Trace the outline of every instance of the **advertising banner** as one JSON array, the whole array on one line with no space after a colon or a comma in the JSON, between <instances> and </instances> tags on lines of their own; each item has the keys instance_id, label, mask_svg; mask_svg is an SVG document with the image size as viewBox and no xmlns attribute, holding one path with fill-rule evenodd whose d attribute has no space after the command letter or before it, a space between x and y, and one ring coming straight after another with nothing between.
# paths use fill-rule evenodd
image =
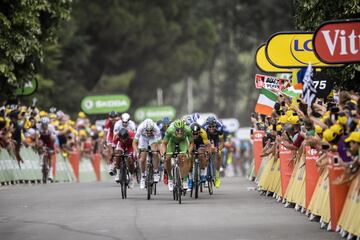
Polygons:
<instances>
[{"instance_id":1,"label":"advertising banner","mask_svg":"<svg viewBox=\"0 0 360 240\"><path fill-rule=\"evenodd\" d=\"M282 90L290 86L290 80L285 78L279 78L271 76L262 75L260 74L256 74L255 77L255 87L258 89L264 88L269 89L275 89Z\"/></svg>"},{"instance_id":2,"label":"advertising banner","mask_svg":"<svg viewBox=\"0 0 360 240\"><path fill-rule=\"evenodd\" d=\"M258 175L262 160L262 157L261 157L263 149L263 137L265 136L265 132L263 131L254 131L253 136L253 147L254 153L255 171L255 176L257 177Z\"/></svg>"},{"instance_id":3,"label":"advertising banner","mask_svg":"<svg viewBox=\"0 0 360 240\"><path fill-rule=\"evenodd\" d=\"M130 99L125 95L103 95L101 96L88 96L83 99L81 103L81 107L84 112L88 114L101 114L108 113L112 111L123 112L128 110L130 106Z\"/></svg>"},{"instance_id":4,"label":"advertising banner","mask_svg":"<svg viewBox=\"0 0 360 240\"><path fill-rule=\"evenodd\" d=\"M18 87L20 88L16 89L16 95L19 96L28 96L34 94L37 90L38 86L38 82L37 79L34 79L26 83L24 83L23 87Z\"/></svg>"},{"instance_id":5,"label":"advertising banner","mask_svg":"<svg viewBox=\"0 0 360 240\"><path fill-rule=\"evenodd\" d=\"M319 153L316 149L312 149L310 146L306 146L305 153L305 165L306 173L305 175L306 179L306 183L305 187L306 191L306 199L305 206L307 209L309 205L313 194L315 190L319 176L319 173L317 169L316 162L316 161L319 157Z\"/></svg>"},{"instance_id":6,"label":"advertising banner","mask_svg":"<svg viewBox=\"0 0 360 240\"><path fill-rule=\"evenodd\" d=\"M135 120L139 122L149 118L155 121L156 121L160 120L167 116L171 121L175 118L176 114L176 110L174 107L170 106L157 106L153 107L144 107L138 108L135 112L134 116Z\"/></svg>"},{"instance_id":7,"label":"advertising banner","mask_svg":"<svg viewBox=\"0 0 360 240\"><path fill-rule=\"evenodd\" d=\"M265 43L261 45L260 45L257 50L255 56L255 60L257 68L264 72L275 73L289 73L292 71L287 69L281 68L279 68L271 64L268 60L265 53Z\"/></svg>"},{"instance_id":8,"label":"advertising banner","mask_svg":"<svg viewBox=\"0 0 360 240\"><path fill-rule=\"evenodd\" d=\"M344 63L360 63L360 19L348 19L350 20L335 21L331 21L323 23L315 32L313 39L316 56L324 62L331 64Z\"/></svg>"},{"instance_id":9,"label":"advertising banner","mask_svg":"<svg viewBox=\"0 0 360 240\"><path fill-rule=\"evenodd\" d=\"M267 42L265 49L265 53L269 62L273 65L280 68L294 68L307 67L310 61L313 67L334 67L339 65L330 65L323 62L318 59L314 52L312 43L313 33L305 32L281 32L273 35L270 38Z\"/></svg>"}]
</instances>

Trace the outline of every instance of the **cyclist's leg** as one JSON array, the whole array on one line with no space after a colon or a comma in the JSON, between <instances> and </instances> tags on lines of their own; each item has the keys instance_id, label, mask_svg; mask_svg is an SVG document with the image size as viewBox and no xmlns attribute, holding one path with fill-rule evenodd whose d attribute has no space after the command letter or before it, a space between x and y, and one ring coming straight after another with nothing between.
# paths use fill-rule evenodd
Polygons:
<instances>
[{"instance_id":1,"label":"cyclist's leg","mask_svg":"<svg viewBox=\"0 0 360 240\"><path fill-rule=\"evenodd\" d=\"M183 178L183 186L186 190L188 187L188 175L190 167L190 162L187 154L189 146L189 142L186 140L184 140L179 143L180 151L182 154L179 155L180 163L179 165L180 169L181 175Z\"/></svg>"},{"instance_id":2,"label":"cyclist's leg","mask_svg":"<svg viewBox=\"0 0 360 240\"><path fill-rule=\"evenodd\" d=\"M221 158L221 152L216 152L215 155L215 170L216 168L215 177L215 187L218 188L219 188L221 184L220 175Z\"/></svg>"},{"instance_id":3,"label":"cyclist's leg","mask_svg":"<svg viewBox=\"0 0 360 240\"><path fill-rule=\"evenodd\" d=\"M54 152L54 151L55 150L51 149L49 150L48 151L48 164L47 162L48 166L47 164L48 168L48 178L52 181L53 179L53 175L52 160Z\"/></svg>"},{"instance_id":4,"label":"cyclist's leg","mask_svg":"<svg viewBox=\"0 0 360 240\"><path fill-rule=\"evenodd\" d=\"M169 180L172 180L171 163L171 161L172 155L175 150L175 143L170 139L168 143L167 144L166 151L166 155L164 164L167 172L168 174Z\"/></svg>"},{"instance_id":5,"label":"cyclist's leg","mask_svg":"<svg viewBox=\"0 0 360 240\"><path fill-rule=\"evenodd\" d=\"M157 172L158 172L160 161L159 150L160 150L158 142L156 139L150 139L149 143L151 147L152 155L153 153L153 163L154 171Z\"/></svg>"}]
</instances>

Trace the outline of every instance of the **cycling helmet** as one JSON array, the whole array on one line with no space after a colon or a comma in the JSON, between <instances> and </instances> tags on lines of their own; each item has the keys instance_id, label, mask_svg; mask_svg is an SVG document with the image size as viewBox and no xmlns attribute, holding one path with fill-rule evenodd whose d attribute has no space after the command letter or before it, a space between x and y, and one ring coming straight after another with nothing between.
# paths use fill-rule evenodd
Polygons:
<instances>
[{"instance_id":1,"label":"cycling helmet","mask_svg":"<svg viewBox=\"0 0 360 240\"><path fill-rule=\"evenodd\" d=\"M125 128L123 128L119 131L118 136L122 139L127 139L129 136L128 130Z\"/></svg>"},{"instance_id":2,"label":"cycling helmet","mask_svg":"<svg viewBox=\"0 0 360 240\"><path fill-rule=\"evenodd\" d=\"M207 116L206 123L209 124L216 124L216 118L213 116L209 116L208 118Z\"/></svg>"},{"instance_id":3,"label":"cycling helmet","mask_svg":"<svg viewBox=\"0 0 360 240\"><path fill-rule=\"evenodd\" d=\"M200 120L200 114L196 112L197 113L193 113L192 116L193 121L195 121L196 122L199 118Z\"/></svg>"},{"instance_id":4,"label":"cycling helmet","mask_svg":"<svg viewBox=\"0 0 360 240\"><path fill-rule=\"evenodd\" d=\"M40 121L42 125L46 125L49 124L50 121L48 117L44 117L40 119Z\"/></svg>"},{"instance_id":5,"label":"cycling helmet","mask_svg":"<svg viewBox=\"0 0 360 240\"><path fill-rule=\"evenodd\" d=\"M112 111L107 115L111 118L113 118L117 117L117 112L116 111Z\"/></svg>"},{"instance_id":6,"label":"cycling helmet","mask_svg":"<svg viewBox=\"0 0 360 240\"><path fill-rule=\"evenodd\" d=\"M128 113L124 113L121 115L121 119L123 123L127 123L130 119L130 115Z\"/></svg>"},{"instance_id":7,"label":"cycling helmet","mask_svg":"<svg viewBox=\"0 0 360 240\"><path fill-rule=\"evenodd\" d=\"M156 124L152 121L154 120L148 119L147 118L144 122L144 127L146 131L152 131L154 129L155 125Z\"/></svg>"},{"instance_id":8,"label":"cycling helmet","mask_svg":"<svg viewBox=\"0 0 360 240\"><path fill-rule=\"evenodd\" d=\"M162 121L162 124L165 125L170 125L170 119L168 117L164 117Z\"/></svg>"},{"instance_id":9,"label":"cycling helmet","mask_svg":"<svg viewBox=\"0 0 360 240\"><path fill-rule=\"evenodd\" d=\"M183 129L185 125L185 123L181 120L179 119L174 122L174 127L177 129Z\"/></svg>"},{"instance_id":10,"label":"cycling helmet","mask_svg":"<svg viewBox=\"0 0 360 240\"><path fill-rule=\"evenodd\" d=\"M194 122L192 117L190 116L188 116L185 120L186 125L190 125Z\"/></svg>"},{"instance_id":11,"label":"cycling helmet","mask_svg":"<svg viewBox=\"0 0 360 240\"><path fill-rule=\"evenodd\" d=\"M195 123L191 125L191 129L193 133L197 132L196 133L200 131L201 129L200 125L197 123Z\"/></svg>"}]
</instances>

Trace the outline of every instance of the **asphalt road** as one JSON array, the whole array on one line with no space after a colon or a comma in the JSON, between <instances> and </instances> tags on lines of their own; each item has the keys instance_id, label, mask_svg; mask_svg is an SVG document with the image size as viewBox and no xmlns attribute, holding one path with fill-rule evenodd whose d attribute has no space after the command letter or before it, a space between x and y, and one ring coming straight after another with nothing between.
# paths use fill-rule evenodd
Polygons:
<instances>
[{"instance_id":1,"label":"asphalt road","mask_svg":"<svg viewBox=\"0 0 360 240\"><path fill-rule=\"evenodd\" d=\"M199 200L191 199L188 194L181 205L172 200L172 196L161 182L158 191L158 195L149 201L145 199L145 192L137 188L128 191L128 200L121 199L120 187L113 183L62 183L44 185L0 187L0 236L1 240L84 239L88 240L103 239L110 239L123 240L134 239L138 240L145 239L167 240L174 239L184 240L189 239L223 240L232 239L340 239L339 235L320 229L319 223L311 222L303 215L292 209L287 209L270 197L261 196L257 191L248 190L256 185L243 178L224 178L220 189L215 189L214 195L210 196L206 193L201 193Z\"/></svg>"}]
</instances>

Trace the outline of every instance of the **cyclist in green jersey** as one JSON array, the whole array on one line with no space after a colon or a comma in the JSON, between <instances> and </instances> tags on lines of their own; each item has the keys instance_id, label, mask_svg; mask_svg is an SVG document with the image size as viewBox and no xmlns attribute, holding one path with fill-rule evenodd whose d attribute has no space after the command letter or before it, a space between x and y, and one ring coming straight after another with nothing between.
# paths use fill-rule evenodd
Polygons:
<instances>
[{"instance_id":1,"label":"cyclist in green jersey","mask_svg":"<svg viewBox=\"0 0 360 240\"><path fill-rule=\"evenodd\" d=\"M179 143L180 151L179 157L180 161L180 171L183 178L183 188L186 189L188 188L188 184L187 180L190 167L190 162L188 158L188 150L190 142L192 135L191 128L185 125L185 124L182 120L178 119L166 130L161 149L162 156L166 153L165 162L165 167L167 171L169 180L168 183L168 187L170 191L173 191L173 185L171 171L171 161L172 155L175 150L175 145Z\"/></svg>"}]
</instances>

